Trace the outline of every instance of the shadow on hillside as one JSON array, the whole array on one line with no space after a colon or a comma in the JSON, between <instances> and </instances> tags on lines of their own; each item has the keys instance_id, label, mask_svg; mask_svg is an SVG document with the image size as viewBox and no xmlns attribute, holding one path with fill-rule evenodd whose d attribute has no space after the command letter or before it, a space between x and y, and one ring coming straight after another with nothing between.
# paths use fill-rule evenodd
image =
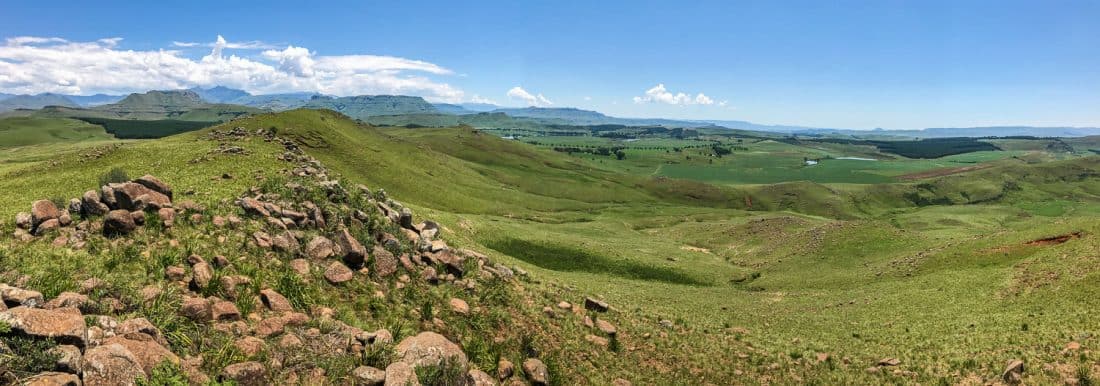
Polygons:
<instances>
[{"instance_id":1,"label":"shadow on hillside","mask_svg":"<svg viewBox=\"0 0 1100 386\"><path fill-rule=\"evenodd\" d=\"M497 251L549 270L572 272L584 272L617 276L622 278L700 286L705 286L710 284L673 269L639 264L631 262L614 260L581 250L563 246L516 239L509 238L505 239L487 240L482 244Z\"/></svg>"}]
</instances>

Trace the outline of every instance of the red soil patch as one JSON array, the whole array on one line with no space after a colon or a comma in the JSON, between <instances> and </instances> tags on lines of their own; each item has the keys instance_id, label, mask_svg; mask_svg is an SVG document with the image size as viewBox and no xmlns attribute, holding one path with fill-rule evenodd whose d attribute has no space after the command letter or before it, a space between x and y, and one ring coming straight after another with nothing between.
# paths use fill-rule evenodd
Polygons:
<instances>
[{"instance_id":1,"label":"red soil patch","mask_svg":"<svg viewBox=\"0 0 1100 386\"><path fill-rule=\"evenodd\" d=\"M1025 243L1025 245L1032 246L1043 246L1061 244L1073 239L1081 238L1083 234L1082 232L1074 232L1072 233L1062 235L1039 239L1035 240Z\"/></svg>"}]
</instances>

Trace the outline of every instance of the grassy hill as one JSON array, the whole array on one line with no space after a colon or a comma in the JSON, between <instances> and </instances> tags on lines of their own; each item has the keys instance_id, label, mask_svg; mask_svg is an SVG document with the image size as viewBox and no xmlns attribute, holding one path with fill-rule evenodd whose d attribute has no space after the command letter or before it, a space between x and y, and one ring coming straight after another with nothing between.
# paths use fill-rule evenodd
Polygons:
<instances>
[{"instance_id":1,"label":"grassy hill","mask_svg":"<svg viewBox=\"0 0 1100 386\"><path fill-rule=\"evenodd\" d=\"M48 106L78 107L76 103L62 95L48 94L26 95L17 95L6 98L0 99L0 112L9 111L19 109L39 109Z\"/></svg>"},{"instance_id":2,"label":"grassy hill","mask_svg":"<svg viewBox=\"0 0 1100 386\"><path fill-rule=\"evenodd\" d=\"M636 384L814 383L819 384L945 384L998 382L1008 360L1025 360L1024 383L1045 384L1098 377L1094 314L1100 307L1099 224L1094 220L1100 213L1100 156L970 156L983 167L861 183L793 181L743 183L723 179L658 177L649 164L683 159L687 154L661 150L630 150L621 164L607 158L572 155L495 136L469 128L411 129L363 125L334 112L307 109L252 116L209 129L119 146L89 160L86 148L57 152L49 162L33 162L0 170L0 218L9 219L35 198L76 197L113 168L160 177L220 214L222 200L257 186L281 186L283 145L260 138L233 140L247 155L221 153L210 132L240 127L289 139L348 186L362 183L410 206L417 215L437 220L448 243L483 250L494 260L531 272L507 310L520 327L504 329L530 331L557 365L552 374L563 384L629 379ZM603 297L616 309L610 316L620 329L616 350L587 341L580 317L549 318L541 310L583 296ZM762 140L721 159L749 161L738 169L753 170L790 159L800 165L806 154L874 150L842 144L803 146ZM79 255L80 259L53 258L56 268L34 266L36 275L75 286L71 262L81 264L79 272L103 272L106 261ZM941 171L949 160L895 160L880 177L912 172ZM342 306L340 313L349 320L369 328L399 319L389 310L371 318L361 313L370 306ZM493 329L448 318L445 323L464 325L462 345L473 357L485 343L467 338ZM205 254L225 253L199 231L180 231ZM116 274L141 283L159 275L159 271ZM499 351L513 358L522 350L522 342L507 341ZM331 295L367 298L374 286ZM692 157L699 170L706 170L708 157ZM153 264L136 250L127 260ZM46 242L32 250L45 255Z\"/></svg>"},{"instance_id":3,"label":"grassy hill","mask_svg":"<svg viewBox=\"0 0 1100 386\"><path fill-rule=\"evenodd\" d=\"M434 106L419 97L392 95L378 95L372 96L363 95L359 96L339 97L314 96L301 107L305 108L326 109L336 111L356 119L366 119L370 116L408 114L426 114L438 112Z\"/></svg>"},{"instance_id":4,"label":"grassy hill","mask_svg":"<svg viewBox=\"0 0 1100 386\"><path fill-rule=\"evenodd\" d=\"M0 149L48 143L95 141L102 141L114 139L102 127L77 120L56 118L15 117L0 119Z\"/></svg>"}]
</instances>

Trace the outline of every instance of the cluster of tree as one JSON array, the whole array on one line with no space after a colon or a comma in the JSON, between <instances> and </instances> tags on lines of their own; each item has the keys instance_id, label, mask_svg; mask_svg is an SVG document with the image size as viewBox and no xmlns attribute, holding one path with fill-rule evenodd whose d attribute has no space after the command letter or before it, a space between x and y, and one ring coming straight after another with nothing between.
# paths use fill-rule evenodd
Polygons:
<instances>
[{"instance_id":1,"label":"cluster of tree","mask_svg":"<svg viewBox=\"0 0 1100 386\"><path fill-rule=\"evenodd\" d=\"M109 133L120 139L153 139L196 130L215 125L220 122L208 122L173 120L138 120L95 118L78 118L93 125L100 125Z\"/></svg>"},{"instance_id":2,"label":"cluster of tree","mask_svg":"<svg viewBox=\"0 0 1100 386\"><path fill-rule=\"evenodd\" d=\"M980 151L993 151L1002 149L988 142L982 141L977 138L962 137L948 138L933 138L917 140L902 140L894 141L839 138L824 138L802 139L793 136L784 138L778 141L798 145L807 142L837 143L841 144L874 146L880 151L899 155L910 158L928 159Z\"/></svg>"},{"instance_id":3,"label":"cluster of tree","mask_svg":"<svg viewBox=\"0 0 1100 386\"><path fill-rule=\"evenodd\" d=\"M593 147L571 146L558 146L553 148L554 151L567 153L571 155L574 153L584 153L602 156L610 156L614 155L618 160L624 159L626 155L622 147Z\"/></svg>"}]
</instances>

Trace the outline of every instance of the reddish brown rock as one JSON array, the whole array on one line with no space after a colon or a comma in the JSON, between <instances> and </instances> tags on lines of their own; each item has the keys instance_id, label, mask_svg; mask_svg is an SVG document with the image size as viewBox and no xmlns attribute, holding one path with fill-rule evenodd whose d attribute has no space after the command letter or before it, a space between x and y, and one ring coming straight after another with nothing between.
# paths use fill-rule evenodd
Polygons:
<instances>
[{"instance_id":1,"label":"reddish brown rock","mask_svg":"<svg viewBox=\"0 0 1100 386\"><path fill-rule=\"evenodd\" d=\"M339 247L344 261L349 267L360 267L364 264L367 254L365 247L345 228L338 231L336 235L336 243Z\"/></svg>"},{"instance_id":2,"label":"reddish brown rock","mask_svg":"<svg viewBox=\"0 0 1100 386\"><path fill-rule=\"evenodd\" d=\"M307 245L305 251L307 257L318 260L321 259L325 259L334 255L334 243L326 237L318 235L311 240Z\"/></svg>"},{"instance_id":3,"label":"reddish brown rock","mask_svg":"<svg viewBox=\"0 0 1100 386\"><path fill-rule=\"evenodd\" d=\"M276 312L289 312L294 310L290 302L283 296L274 290L269 288L260 291L260 298L264 305L270 310Z\"/></svg>"},{"instance_id":4,"label":"reddish brown rock","mask_svg":"<svg viewBox=\"0 0 1100 386\"><path fill-rule=\"evenodd\" d=\"M70 344L83 347L86 341L86 326L84 318L79 310L72 308L59 308L51 310L32 308L24 306L19 306L0 313L0 321L5 322L14 331L34 337L53 339L64 344Z\"/></svg>"},{"instance_id":5,"label":"reddish brown rock","mask_svg":"<svg viewBox=\"0 0 1100 386\"><path fill-rule=\"evenodd\" d=\"M389 251L379 246L375 246L373 249L374 269L375 274L379 277L388 277L396 273L398 261L396 257Z\"/></svg>"},{"instance_id":6,"label":"reddish brown rock","mask_svg":"<svg viewBox=\"0 0 1100 386\"><path fill-rule=\"evenodd\" d=\"M214 302L210 307L212 319L218 321L231 321L240 320L241 316L237 307L233 302L222 300Z\"/></svg>"},{"instance_id":7,"label":"reddish brown rock","mask_svg":"<svg viewBox=\"0 0 1100 386\"><path fill-rule=\"evenodd\" d=\"M142 370L145 374L151 374L154 367L163 362L169 362L173 364L180 364L180 359L176 355L161 345L152 337L143 333L128 333L128 334L111 337L104 340L101 344L106 345L118 344L124 347L133 354Z\"/></svg>"},{"instance_id":8,"label":"reddish brown rock","mask_svg":"<svg viewBox=\"0 0 1100 386\"><path fill-rule=\"evenodd\" d=\"M450 364L465 369L467 364L467 357L460 347L443 336L434 332L421 332L420 334L406 338L399 343L395 349L400 360L415 367L430 366L437 366L445 360Z\"/></svg>"},{"instance_id":9,"label":"reddish brown rock","mask_svg":"<svg viewBox=\"0 0 1100 386\"><path fill-rule=\"evenodd\" d=\"M145 379L146 377L138 358L123 345L115 343L100 345L86 351L84 357L84 366L83 381L85 386L100 386L133 385L137 379Z\"/></svg>"},{"instance_id":10,"label":"reddish brown rock","mask_svg":"<svg viewBox=\"0 0 1100 386\"><path fill-rule=\"evenodd\" d=\"M241 386L262 386L267 384L266 369L263 364L256 362L243 362L230 365L224 368L220 377L222 381L232 381Z\"/></svg>"},{"instance_id":11,"label":"reddish brown rock","mask_svg":"<svg viewBox=\"0 0 1100 386\"><path fill-rule=\"evenodd\" d=\"M137 225L134 220L129 211L125 210L113 210L108 212L104 220L103 229L103 233L108 236L119 236L128 234L132 232L136 229Z\"/></svg>"},{"instance_id":12,"label":"reddish brown rock","mask_svg":"<svg viewBox=\"0 0 1100 386\"><path fill-rule=\"evenodd\" d=\"M340 284L352 280L353 276L353 272L345 265L338 261L333 261L326 269L324 273L326 280L333 284Z\"/></svg>"},{"instance_id":13,"label":"reddish brown rock","mask_svg":"<svg viewBox=\"0 0 1100 386\"><path fill-rule=\"evenodd\" d=\"M173 192L170 186L153 176L149 175L145 175L133 181L134 182L163 195L170 199L173 198Z\"/></svg>"},{"instance_id":14,"label":"reddish brown rock","mask_svg":"<svg viewBox=\"0 0 1100 386\"><path fill-rule=\"evenodd\" d=\"M33 203L31 213L32 227L37 227L44 222L52 219L56 219L61 215L60 211L52 201L48 200L38 200Z\"/></svg>"}]
</instances>

